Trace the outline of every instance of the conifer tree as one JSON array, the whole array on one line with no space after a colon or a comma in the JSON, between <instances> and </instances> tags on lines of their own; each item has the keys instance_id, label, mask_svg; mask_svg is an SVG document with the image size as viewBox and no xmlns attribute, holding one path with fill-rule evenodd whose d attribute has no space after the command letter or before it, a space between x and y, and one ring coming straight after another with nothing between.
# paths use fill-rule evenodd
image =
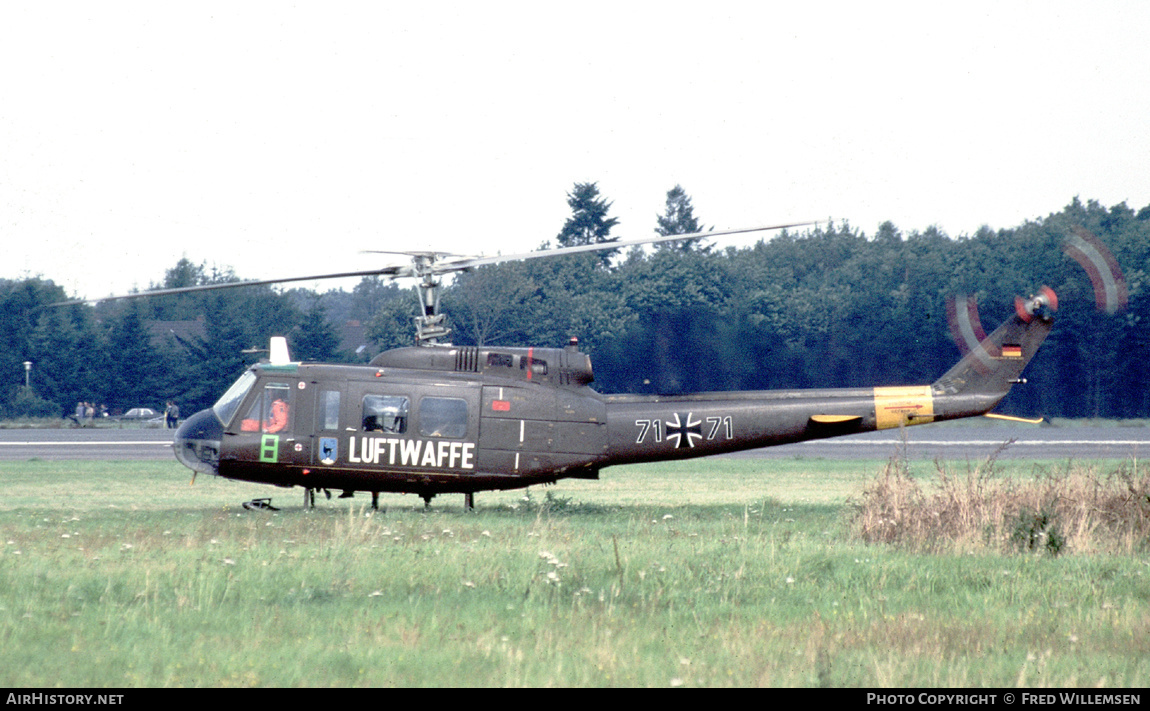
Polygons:
<instances>
[{"instance_id":1,"label":"conifer tree","mask_svg":"<svg viewBox=\"0 0 1150 711\"><path fill-rule=\"evenodd\" d=\"M677 185L667 193L665 213L657 218L657 225L655 232L662 236L699 233L705 230L694 214L691 200L681 185ZM663 250L667 249L685 251L697 250L706 252L710 251L710 246L701 246L701 238L676 242L657 243L656 249Z\"/></svg>"},{"instance_id":2,"label":"conifer tree","mask_svg":"<svg viewBox=\"0 0 1150 711\"><path fill-rule=\"evenodd\" d=\"M617 218L607 216L612 203L600 196L597 184L593 183L577 183L568 195L568 203L572 210L572 216L568 218L557 237L557 241L560 247L576 246L611 242L610 232L618 222ZM618 250L605 250L599 253L599 265L606 267Z\"/></svg>"}]
</instances>

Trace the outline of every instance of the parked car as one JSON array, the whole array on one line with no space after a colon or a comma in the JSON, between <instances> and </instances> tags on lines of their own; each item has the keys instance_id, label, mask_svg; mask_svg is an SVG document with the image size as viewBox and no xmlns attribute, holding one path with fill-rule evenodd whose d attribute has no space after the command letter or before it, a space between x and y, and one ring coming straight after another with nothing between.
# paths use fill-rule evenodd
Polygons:
<instances>
[{"instance_id":1,"label":"parked car","mask_svg":"<svg viewBox=\"0 0 1150 711\"><path fill-rule=\"evenodd\" d=\"M112 419L121 423L121 427L127 424L144 428L163 428L165 424L163 413L151 408L144 407L130 408L123 414Z\"/></svg>"},{"instance_id":2,"label":"parked car","mask_svg":"<svg viewBox=\"0 0 1150 711\"><path fill-rule=\"evenodd\" d=\"M143 407L128 409L119 419L126 420L147 420L163 416L154 409Z\"/></svg>"}]
</instances>

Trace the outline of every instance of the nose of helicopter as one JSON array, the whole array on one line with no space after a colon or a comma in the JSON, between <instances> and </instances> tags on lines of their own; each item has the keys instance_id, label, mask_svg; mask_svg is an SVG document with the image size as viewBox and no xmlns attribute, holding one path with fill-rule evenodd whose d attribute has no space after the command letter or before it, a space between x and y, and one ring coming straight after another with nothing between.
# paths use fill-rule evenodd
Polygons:
<instances>
[{"instance_id":1,"label":"nose of helicopter","mask_svg":"<svg viewBox=\"0 0 1150 711\"><path fill-rule=\"evenodd\" d=\"M176 458L183 464L196 472L217 473L220 446L223 433L223 426L210 408L192 415L178 428L174 436L173 447Z\"/></svg>"}]
</instances>

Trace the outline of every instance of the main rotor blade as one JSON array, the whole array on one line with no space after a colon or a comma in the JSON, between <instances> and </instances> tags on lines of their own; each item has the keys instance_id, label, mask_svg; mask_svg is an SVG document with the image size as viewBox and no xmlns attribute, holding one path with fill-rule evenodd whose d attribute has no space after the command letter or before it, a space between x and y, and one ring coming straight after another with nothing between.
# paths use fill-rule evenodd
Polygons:
<instances>
[{"instance_id":1,"label":"main rotor blade","mask_svg":"<svg viewBox=\"0 0 1150 711\"><path fill-rule=\"evenodd\" d=\"M304 281L315 281L328 279L378 276L393 279L415 275L412 269L406 266L388 266L380 269L285 278L258 280L248 280L183 287L152 290L128 294L113 295L87 299L75 299L51 304L51 306L62 306L146 297L184 294L253 286L261 286Z\"/></svg>"},{"instance_id":2,"label":"main rotor blade","mask_svg":"<svg viewBox=\"0 0 1150 711\"><path fill-rule=\"evenodd\" d=\"M817 220L768 226L734 229L612 241L514 254L485 257L463 258L441 264L437 263L432 266L433 273L441 273L465 270L484 265L504 262L614 249L635 245L650 244L776 230L817 224Z\"/></svg>"},{"instance_id":3,"label":"main rotor blade","mask_svg":"<svg viewBox=\"0 0 1150 711\"><path fill-rule=\"evenodd\" d=\"M591 244L540 250L530 252L507 255L481 256L476 257L448 252L432 251L376 250L362 250L366 254L387 254L426 258L431 260L431 273L438 274L466 270L479 266L504 262L595 251L602 251L635 245L676 241L780 229L817 224L817 221L811 221L750 228L746 228L672 235L624 240L612 240Z\"/></svg>"},{"instance_id":4,"label":"main rotor blade","mask_svg":"<svg viewBox=\"0 0 1150 711\"><path fill-rule=\"evenodd\" d=\"M391 266L368 270L284 278L240 281L156 290L86 299L76 299L55 303L50 306L62 306L145 297L184 294L254 286L263 286L304 281L375 276L391 279L418 277L469 270L479 266L504 262L614 249L628 246L687 240L766 231L818 224L814 221L808 221L766 226L612 241L507 255L480 257L455 256L445 252L419 251L399 251L390 253L412 256L416 263L409 266Z\"/></svg>"}]
</instances>

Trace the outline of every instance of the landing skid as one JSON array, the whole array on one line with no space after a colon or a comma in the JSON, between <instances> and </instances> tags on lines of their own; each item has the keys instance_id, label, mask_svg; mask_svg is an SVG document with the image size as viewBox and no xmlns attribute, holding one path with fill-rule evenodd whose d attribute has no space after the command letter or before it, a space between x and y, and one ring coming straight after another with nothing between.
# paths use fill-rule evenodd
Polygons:
<instances>
[{"instance_id":1,"label":"landing skid","mask_svg":"<svg viewBox=\"0 0 1150 711\"><path fill-rule=\"evenodd\" d=\"M262 498L243 503L244 508L251 510L280 510L270 505L271 498ZM304 487L304 509L313 509L315 505L315 496L317 489ZM475 511L475 503L474 492L464 492L465 502L465 510L469 512ZM379 510L379 492L371 492L371 510ZM421 493L421 497L424 501L425 509L430 508L431 501L435 494ZM338 498L353 498L355 493L345 490ZM322 489L328 499L333 498L330 490Z\"/></svg>"},{"instance_id":2,"label":"landing skid","mask_svg":"<svg viewBox=\"0 0 1150 711\"><path fill-rule=\"evenodd\" d=\"M271 505L271 498L258 498L243 503L242 505L244 509L251 510L257 510L278 511L278 508Z\"/></svg>"},{"instance_id":3,"label":"landing skid","mask_svg":"<svg viewBox=\"0 0 1150 711\"><path fill-rule=\"evenodd\" d=\"M304 507L312 510L315 506L315 489L304 487ZM372 501L371 506L372 510L379 510L378 502L379 492L372 492ZM337 498L354 498L354 491L346 490ZM322 489L328 500L332 498L331 490L326 489Z\"/></svg>"}]
</instances>

